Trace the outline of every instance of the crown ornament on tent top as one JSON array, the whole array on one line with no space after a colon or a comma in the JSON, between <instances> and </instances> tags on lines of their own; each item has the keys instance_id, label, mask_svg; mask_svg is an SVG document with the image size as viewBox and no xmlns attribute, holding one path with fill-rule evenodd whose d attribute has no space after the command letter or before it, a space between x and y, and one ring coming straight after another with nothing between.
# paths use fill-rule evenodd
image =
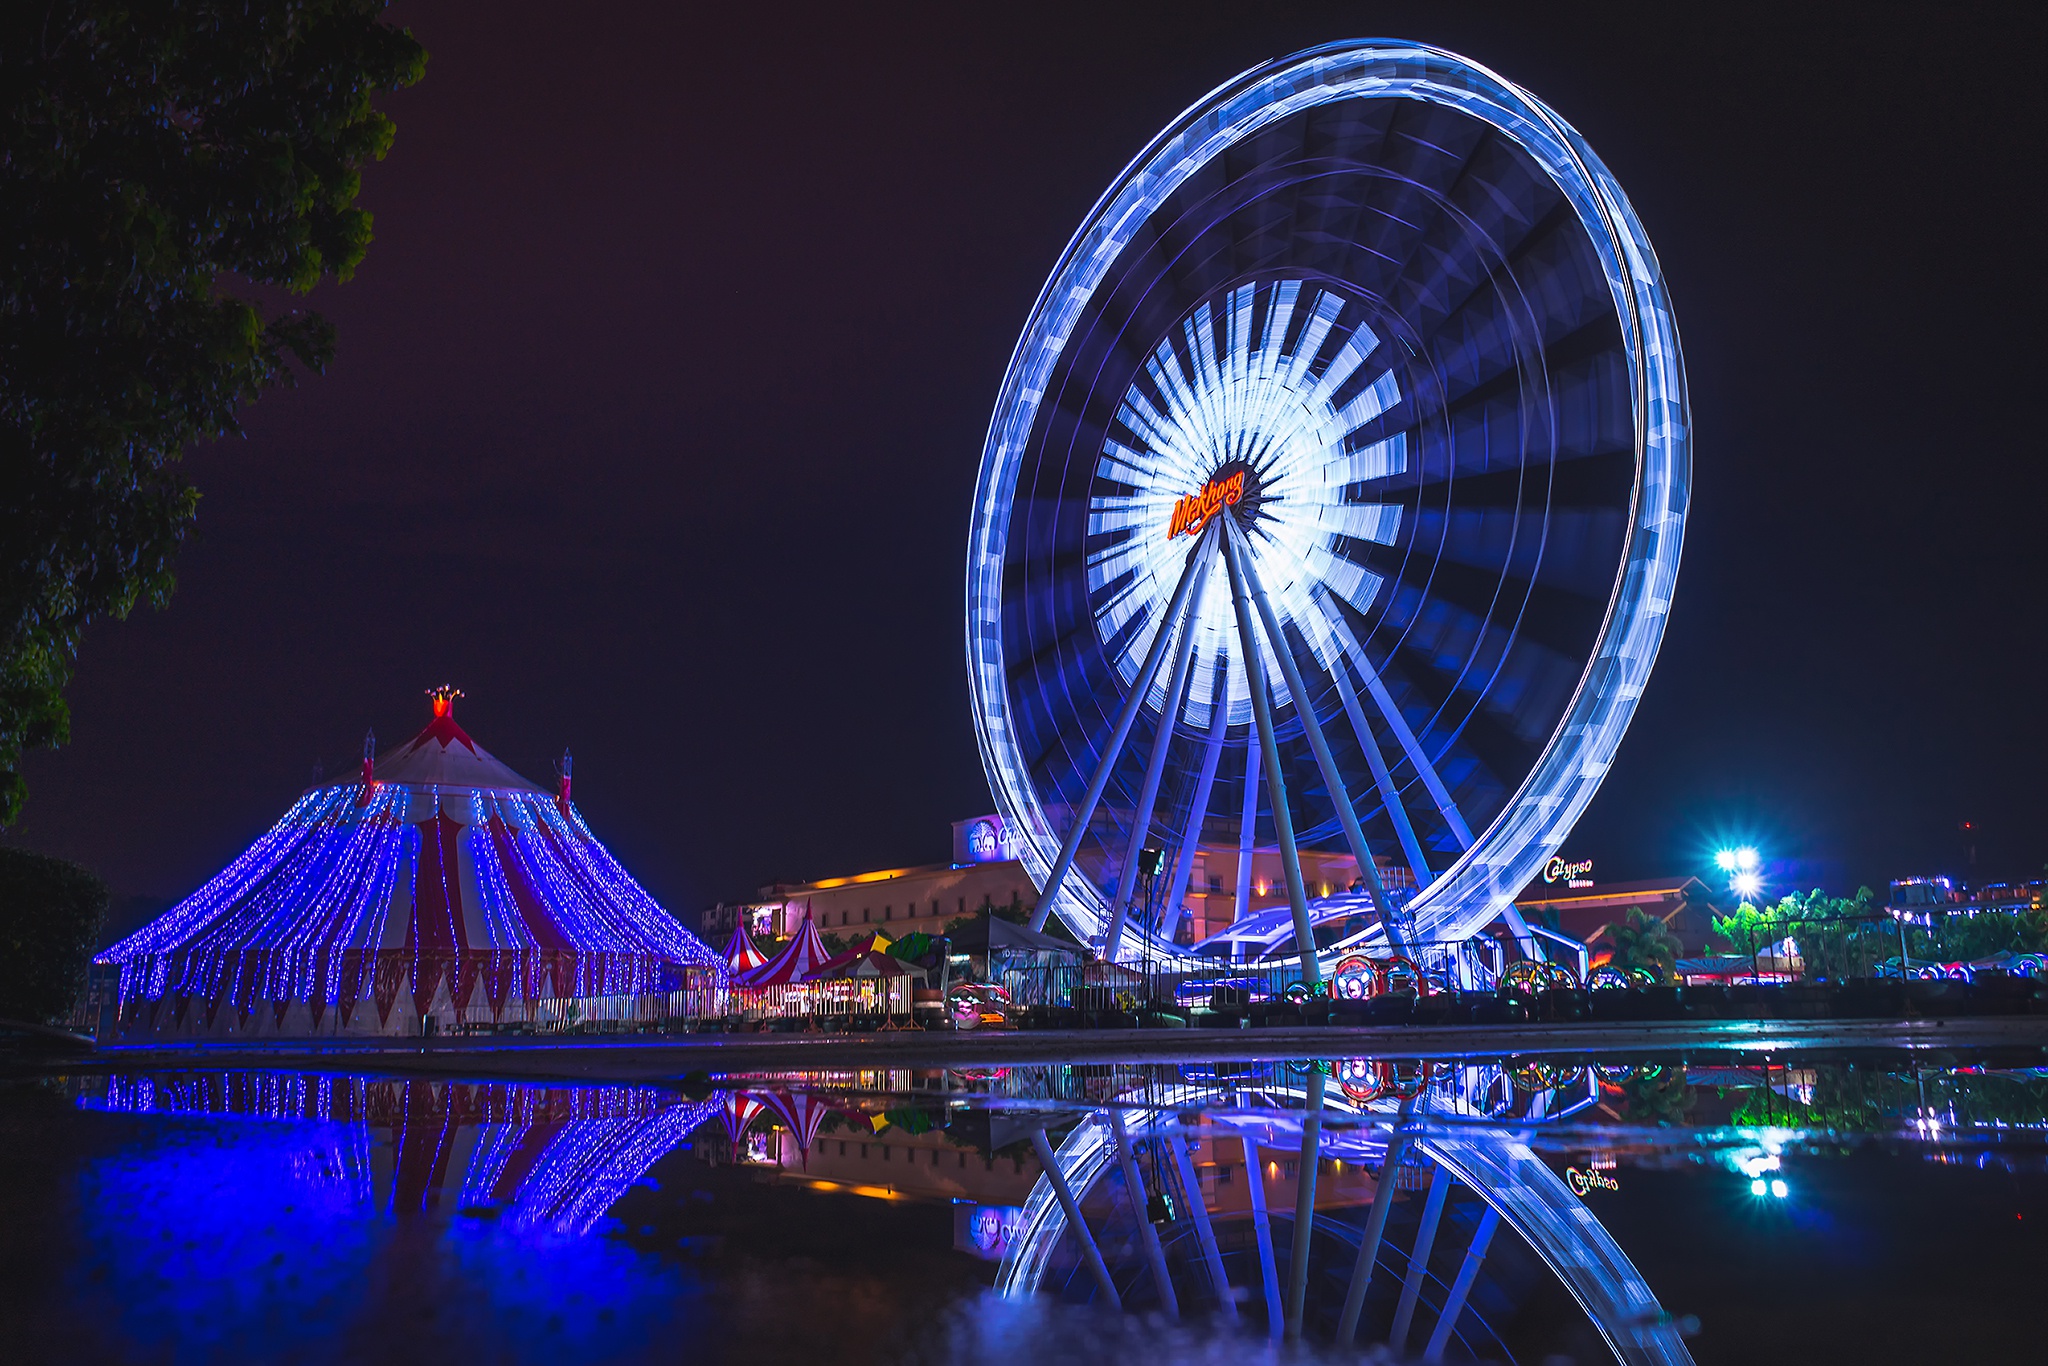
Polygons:
<instances>
[{"instance_id":1,"label":"crown ornament on tent top","mask_svg":"<svg viewBox=\"0 0 2048 1366\"><path fill-rule=\"evenodd\" d=\"M458 689L446 684L428 690L432 708L432 720L416 737L370 769L375 783L533 792L543 791L480 747L453 718L454 702L465 695Z\"/></svg>"}]
</instances>

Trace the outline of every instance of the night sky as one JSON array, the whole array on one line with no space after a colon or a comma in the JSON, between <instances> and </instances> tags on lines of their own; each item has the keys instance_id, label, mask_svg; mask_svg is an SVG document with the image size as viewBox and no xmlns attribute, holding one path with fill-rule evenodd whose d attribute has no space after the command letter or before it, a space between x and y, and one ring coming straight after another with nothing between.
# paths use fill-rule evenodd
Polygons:
<instances>
[{"instance_id":1,"label":"night sky","mask_svg":"<svg viewBox=\"0 0 2048 1366\"><path fill-rule=\"evenodd\" d=\"M182 896L271 824L322 764L350 768L366 725L394 748L429 719L422 689L446 679L467 691L457 716L482 745L541 782L565 745L575 750L578 804L654 895L682 914L764 883L946 858L949 820L992 809L970 726L961 635L968 498L1001 373L1040 284L1097 195L1163 124L1238 70L1332 38L1386 34L1452 47L1531 89L1580 129L1627 190L1663 261L1683 340L1695 422L1695 497L1675 610L1656 674L1610 777L1566 848L1604 880L1700 869L1716 838L1750 837L1773 859L1773 881L1842 889L1935 868L1981 879L2039 875L2048 847L2042 632L2048 563L2048 465L2040 435L2044 106L2036 34L1994 11L1854 5L1566 8L1524 5L732 7L495 4L398 9L431 54L425 81L390 100L397 145L364 179L377 238L356 280L314 297L341 330L334 369L251 409L246 434L187 457L205 499L171 608L93 629L72 692L75 744L30 761L31 805L9 840L84 862L128 896Z\"/></svg>"}]
</instances>

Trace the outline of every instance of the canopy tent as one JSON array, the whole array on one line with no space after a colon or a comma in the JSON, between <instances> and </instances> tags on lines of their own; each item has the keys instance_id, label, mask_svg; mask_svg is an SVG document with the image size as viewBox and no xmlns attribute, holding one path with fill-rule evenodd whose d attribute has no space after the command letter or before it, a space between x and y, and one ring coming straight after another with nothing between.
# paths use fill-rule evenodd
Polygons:
<instances>
[{"instance_id":1,"label":"canopy tent","mask_svg":"<svg viewBox=\"0 0 2048 1366\"><path fill-rule=\"evenodd\" d=\"M758 988L797 985L814 979L819 966L830 958L812 919L807 913L800 927L789 943L771 960L736 980L735 985L745 988Z\"/></svg>"},{"instance_id":2,"label":"canopy tent","mask_svg":"<svg viewBox=\"0 0 2048 1366\"><path fill-rule=\"evenodd\" d=\"M869 952L852 956L846 961L822 970L819 974L821 978L878 978L901 977L917 974L921 975L921 971L887 953Z\"/></svg>"},{"instance_id":3,"label":"canopy tent","mask_svg":"<svg viewBox=\"0 0 2048 1366\"><path fill-rule=\"evenodd\" d=\"M367 742L361 775L305 791L275 827L196 893L95 959L118 967L131 1028L146 1004L151 1029L213 1028L222 1004L233 1003L228 1029L246 1029L257 1002L268 1004L278 1032L317 1031L332 1008L332 1030L351 1028L361 1001L375 1002L377 1032L416 1032L428 1016L466 1011L480 997L495 1018L510 1004L584 998L583 1014L685 986L688 968L716 981L727 973L723 961L648 895L604 849L571 802L566 756L557 793L544 792L480 748L452 718L456 689L434 689L432 720L418 736L380 764ZM194 1001L202 1003L204 1024L185 1018Z\"/></svg>"},{"instance_id":4,"label":"canopy tent","mask_svg":"<svg viewBox=\"0 0 2048 1366\"><path fill-rule=\"evenodd\" d=\"M1077 961L1084 956L1084 950L1073 942L1037 932L991 914L984 914L949 936L953 953L978 956L992 952L1035 953L1053 955L1069 961Z\"/></svg>"},{"instance_id":5,"label":"canopy tent","mask_svg":"<svg viewBox=\"0 0 2048 1366\"><path fill-rule=\"evenodd\" d=\"M762 966L769 960L754 942L743 924L736 924L723 955L729 971L736 976Z\"/></svg>"}]
</instances>

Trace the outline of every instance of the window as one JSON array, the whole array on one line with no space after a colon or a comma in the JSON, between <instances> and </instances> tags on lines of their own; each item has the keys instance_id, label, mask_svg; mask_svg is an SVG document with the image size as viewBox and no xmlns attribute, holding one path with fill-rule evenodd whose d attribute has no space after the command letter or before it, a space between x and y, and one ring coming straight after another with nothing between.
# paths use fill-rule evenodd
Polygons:
<instances>
[{"instance_id":1,"label":"window","mask_svg":"<svg viewBox=\"0 0 2048 1366\"><path fill-rule=\"evenodd\" d=\"M965 914L966 910L966 903L964 895L958 898L959 914Z\"/></svg>"},{"instance_id":2,"label":"window","mask_svg":"<svg viewBox=\"0 0 2048 1366\"><path fill-rule=\"evenodd\" d=\"M871 908L863 908L863 924L870 923Z\"/></svg>"},{"instance_id":3,"label":"window","mask_svg":"<svg viewBox=\"0 0 2048 1366\"><path fill-rule=\"evenodd\" d=\"M1220 874L1211 874L1208 880L1209 887L1211 892L1218 893L1222 892L1222 880Z\"/></svg>"},{"instance_id":4,"label":"window","mask_svg":"<svg viewBox=\"0 0 2048 1366\"><path fill-rule=\"evenodd\" d=\"M885 921L893 920L893 907L885 904Z\"/></svg>"}]
</instances>

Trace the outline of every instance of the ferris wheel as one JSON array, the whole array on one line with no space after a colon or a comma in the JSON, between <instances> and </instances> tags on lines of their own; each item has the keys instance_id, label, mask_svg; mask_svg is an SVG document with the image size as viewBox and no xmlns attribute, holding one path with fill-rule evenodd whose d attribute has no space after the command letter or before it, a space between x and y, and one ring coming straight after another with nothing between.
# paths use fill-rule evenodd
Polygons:
<instances>
[{"instance_id":1,"label":"ferris wheel","mask_svg":"<svg viewBox=\"0 0 2048 1366\"><path fill-rule=\"evenodd\" d=\"M1677 572L1689 483L1688 416L1678 340L1655 255L1619 187L1580 137L1535 97L1460 56L1414 44L1371 39L1318 48L1245 72L1182 114L1115 180L1064 252L1032 311L1001 388L979 470L968 557L968 656L976 725L991 788L1041 894L1038 925L1053 911L1110 957L1184 951L1195 903L1227 902L1239 928L1249 920L1260 858L1281 873L1265 893L1290 945L1307 946L1324 920L1364 921L1393 948L1471 936L1500 914L1568 833L1608 767L1654 662Z\"/></svg>"}]
</instances>

